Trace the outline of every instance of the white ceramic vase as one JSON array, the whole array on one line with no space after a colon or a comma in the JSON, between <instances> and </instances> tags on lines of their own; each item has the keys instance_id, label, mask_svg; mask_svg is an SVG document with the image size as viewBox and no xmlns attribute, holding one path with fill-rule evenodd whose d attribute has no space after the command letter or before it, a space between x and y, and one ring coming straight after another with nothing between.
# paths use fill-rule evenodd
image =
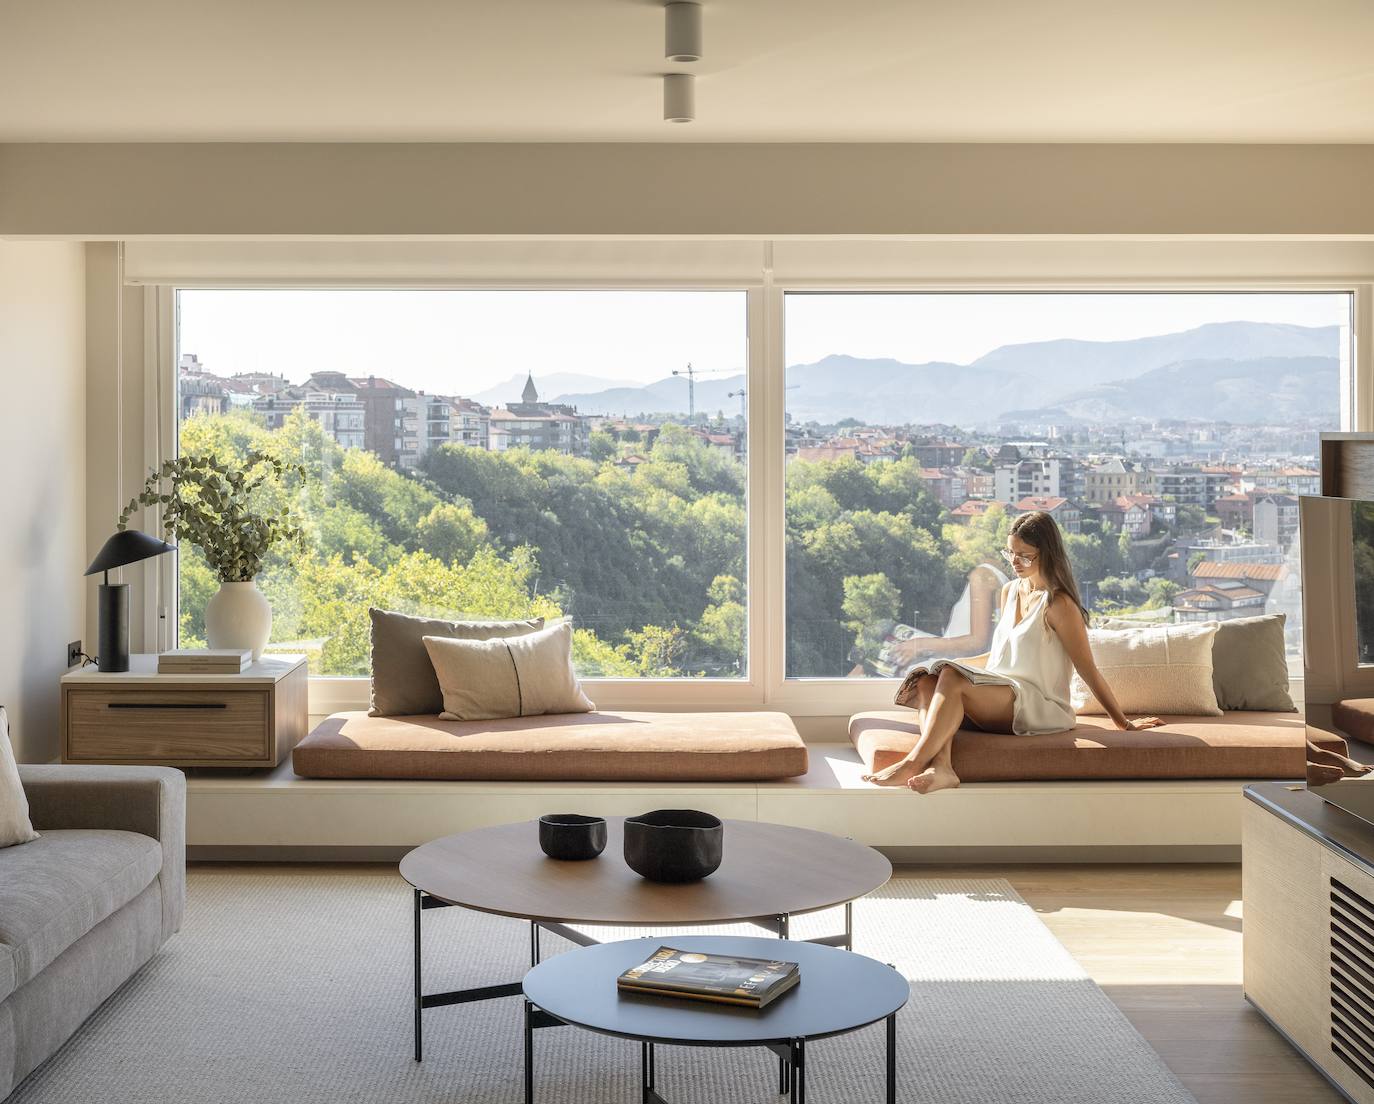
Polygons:
<instances>
[{"instance_id":1,"label":"white ceramic vase","mask_svg":"<svg viewBox=\"0 0 1374 1104\"><path fill-rule=\"evenodd\" d=\"M255 581L223 581L218 591L212 596L205 609L204 620L208 647L212 649L251 649L253 661L258 661L270 637L272 618L272 610L266 598L258 589Z\"/></svg>"}]
</instances>

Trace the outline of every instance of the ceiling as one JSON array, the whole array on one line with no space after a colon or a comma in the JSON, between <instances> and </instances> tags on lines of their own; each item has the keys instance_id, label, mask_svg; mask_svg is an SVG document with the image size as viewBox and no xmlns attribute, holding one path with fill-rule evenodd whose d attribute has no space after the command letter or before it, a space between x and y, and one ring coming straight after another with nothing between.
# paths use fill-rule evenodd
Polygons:
<instances>
[{"instance_id":1,"label":"ceiling","mask_svg":"<svg viewBox=\"0 0 1374 1104\"><path fill-rule=\"evenodd\" d=\"M213 141L1230 142L1374 142L1374 5L1365 0L850 0L705 0L705 58L692 66L665 65L662 55L663 13L656 0L202 0L0 0L0 141ZM662 122L660 72L697 72L697 122L676 126Z\"/></svg>"}]
</instances>

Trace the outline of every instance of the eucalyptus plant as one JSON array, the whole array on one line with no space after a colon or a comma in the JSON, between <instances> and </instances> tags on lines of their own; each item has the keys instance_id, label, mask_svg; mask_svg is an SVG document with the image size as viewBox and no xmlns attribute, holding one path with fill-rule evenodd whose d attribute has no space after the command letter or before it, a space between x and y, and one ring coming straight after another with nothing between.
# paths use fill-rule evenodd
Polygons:
<instances>
[{"instance_id":1,"label":"eucalyptus plant","mask_svg":"<svg viewBox=\"0 0 1374 1104\"><path fill-rule=\"evenodd\" d=\"M125 529L131 515L141 506L161 506L164 536L197 547L221 582L251 581L257 576L268 553L280 543L305 547L305 536L288 506L263 511L257 508L258 491L292 471L304 478L305 468L256 451L245 456L241 464L224 462L208 454L189 454L165 461L160 467L151 470L140 493L122 511L118 528Z\"/></svg>"}]
</instances>

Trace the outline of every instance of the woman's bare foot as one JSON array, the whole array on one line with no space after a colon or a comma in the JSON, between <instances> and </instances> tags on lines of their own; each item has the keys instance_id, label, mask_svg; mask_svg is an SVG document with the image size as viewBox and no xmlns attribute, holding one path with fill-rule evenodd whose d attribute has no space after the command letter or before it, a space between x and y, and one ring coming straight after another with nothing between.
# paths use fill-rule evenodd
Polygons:
<instances>
[{"instance_id":1,"label":"woman's bare foot","mask_svg":"<svg viewBox=\"0 0 1374 1104\"><path fill-rule=\"evenodd\" d=\"M863 775L862 780L881 785L901 785L906 783L917 773L914 762L905 758L880 771Z\"/></svg>"},{"instance_id":2,"label":"woman's bare foot","mask_svg":"<svg viewBox=\"0 0 1374 1104\"><path fill-rule=\"evenodd\" d=\"M1309 762L1307 766L1306 779L1309 785L1323 786L1333 784L1342 780L1347 776L1345 771L1339 766Z\"/></svg>"},{"instance_id":3,"label":"woman's bare foot","mask_svg":"<svg viewBox=\"0 0 1374 1104\"><path fill-rule=\"evenodd\" d=\"M927 794L940 790L957 788L960 784L960 780L956 773L949 767L934 765L908 779L906 785L915 792Z\"/></svg>"},{"instance_id":4,"label":"woman's bare foot","mask_svg":"<svg viewBox=\"0 0 1374 1104\"><path fill-rule=\"evenodd\" d=\"M1309 763L1323 766L1340 768L1346 776L1359 776L1369 773L1374 767L1354 760L1349 757L1333 751L1317 747L1309 741L1307 745L1307 755Z\"/></svg>"}]
</instances>

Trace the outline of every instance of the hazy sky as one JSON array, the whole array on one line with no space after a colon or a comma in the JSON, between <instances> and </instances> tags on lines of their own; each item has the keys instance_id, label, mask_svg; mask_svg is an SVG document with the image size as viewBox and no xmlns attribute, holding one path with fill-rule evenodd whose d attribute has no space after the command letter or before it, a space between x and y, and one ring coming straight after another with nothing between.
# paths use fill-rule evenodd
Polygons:
<instances>
[{"instance_id":1,"label":"hazy sky","mask_svg":"<svg viewBox=\"0 0 1374 1104\"><path fill-rule=\"evenodd\" d=\"M572 372L638 384L660 380L690 361L699 369L735 373L745 364L745 296L739 292L351 290L200 290L180 292L180 351L197 354L211 372L271 371L298 382L314 370L337 369L349 375L383 374L412 389L471 395L515 375ZM904 295L789 295L785 356L789 364L812 362L832 352L917 362L936 360L967 363L1001 345L1070 337L1092 340L1123 339L1185 330L1212 321L1251 320L1314 326L1348 323L1348 297L1330 294Z\"/></svg>"}]
</instances>

